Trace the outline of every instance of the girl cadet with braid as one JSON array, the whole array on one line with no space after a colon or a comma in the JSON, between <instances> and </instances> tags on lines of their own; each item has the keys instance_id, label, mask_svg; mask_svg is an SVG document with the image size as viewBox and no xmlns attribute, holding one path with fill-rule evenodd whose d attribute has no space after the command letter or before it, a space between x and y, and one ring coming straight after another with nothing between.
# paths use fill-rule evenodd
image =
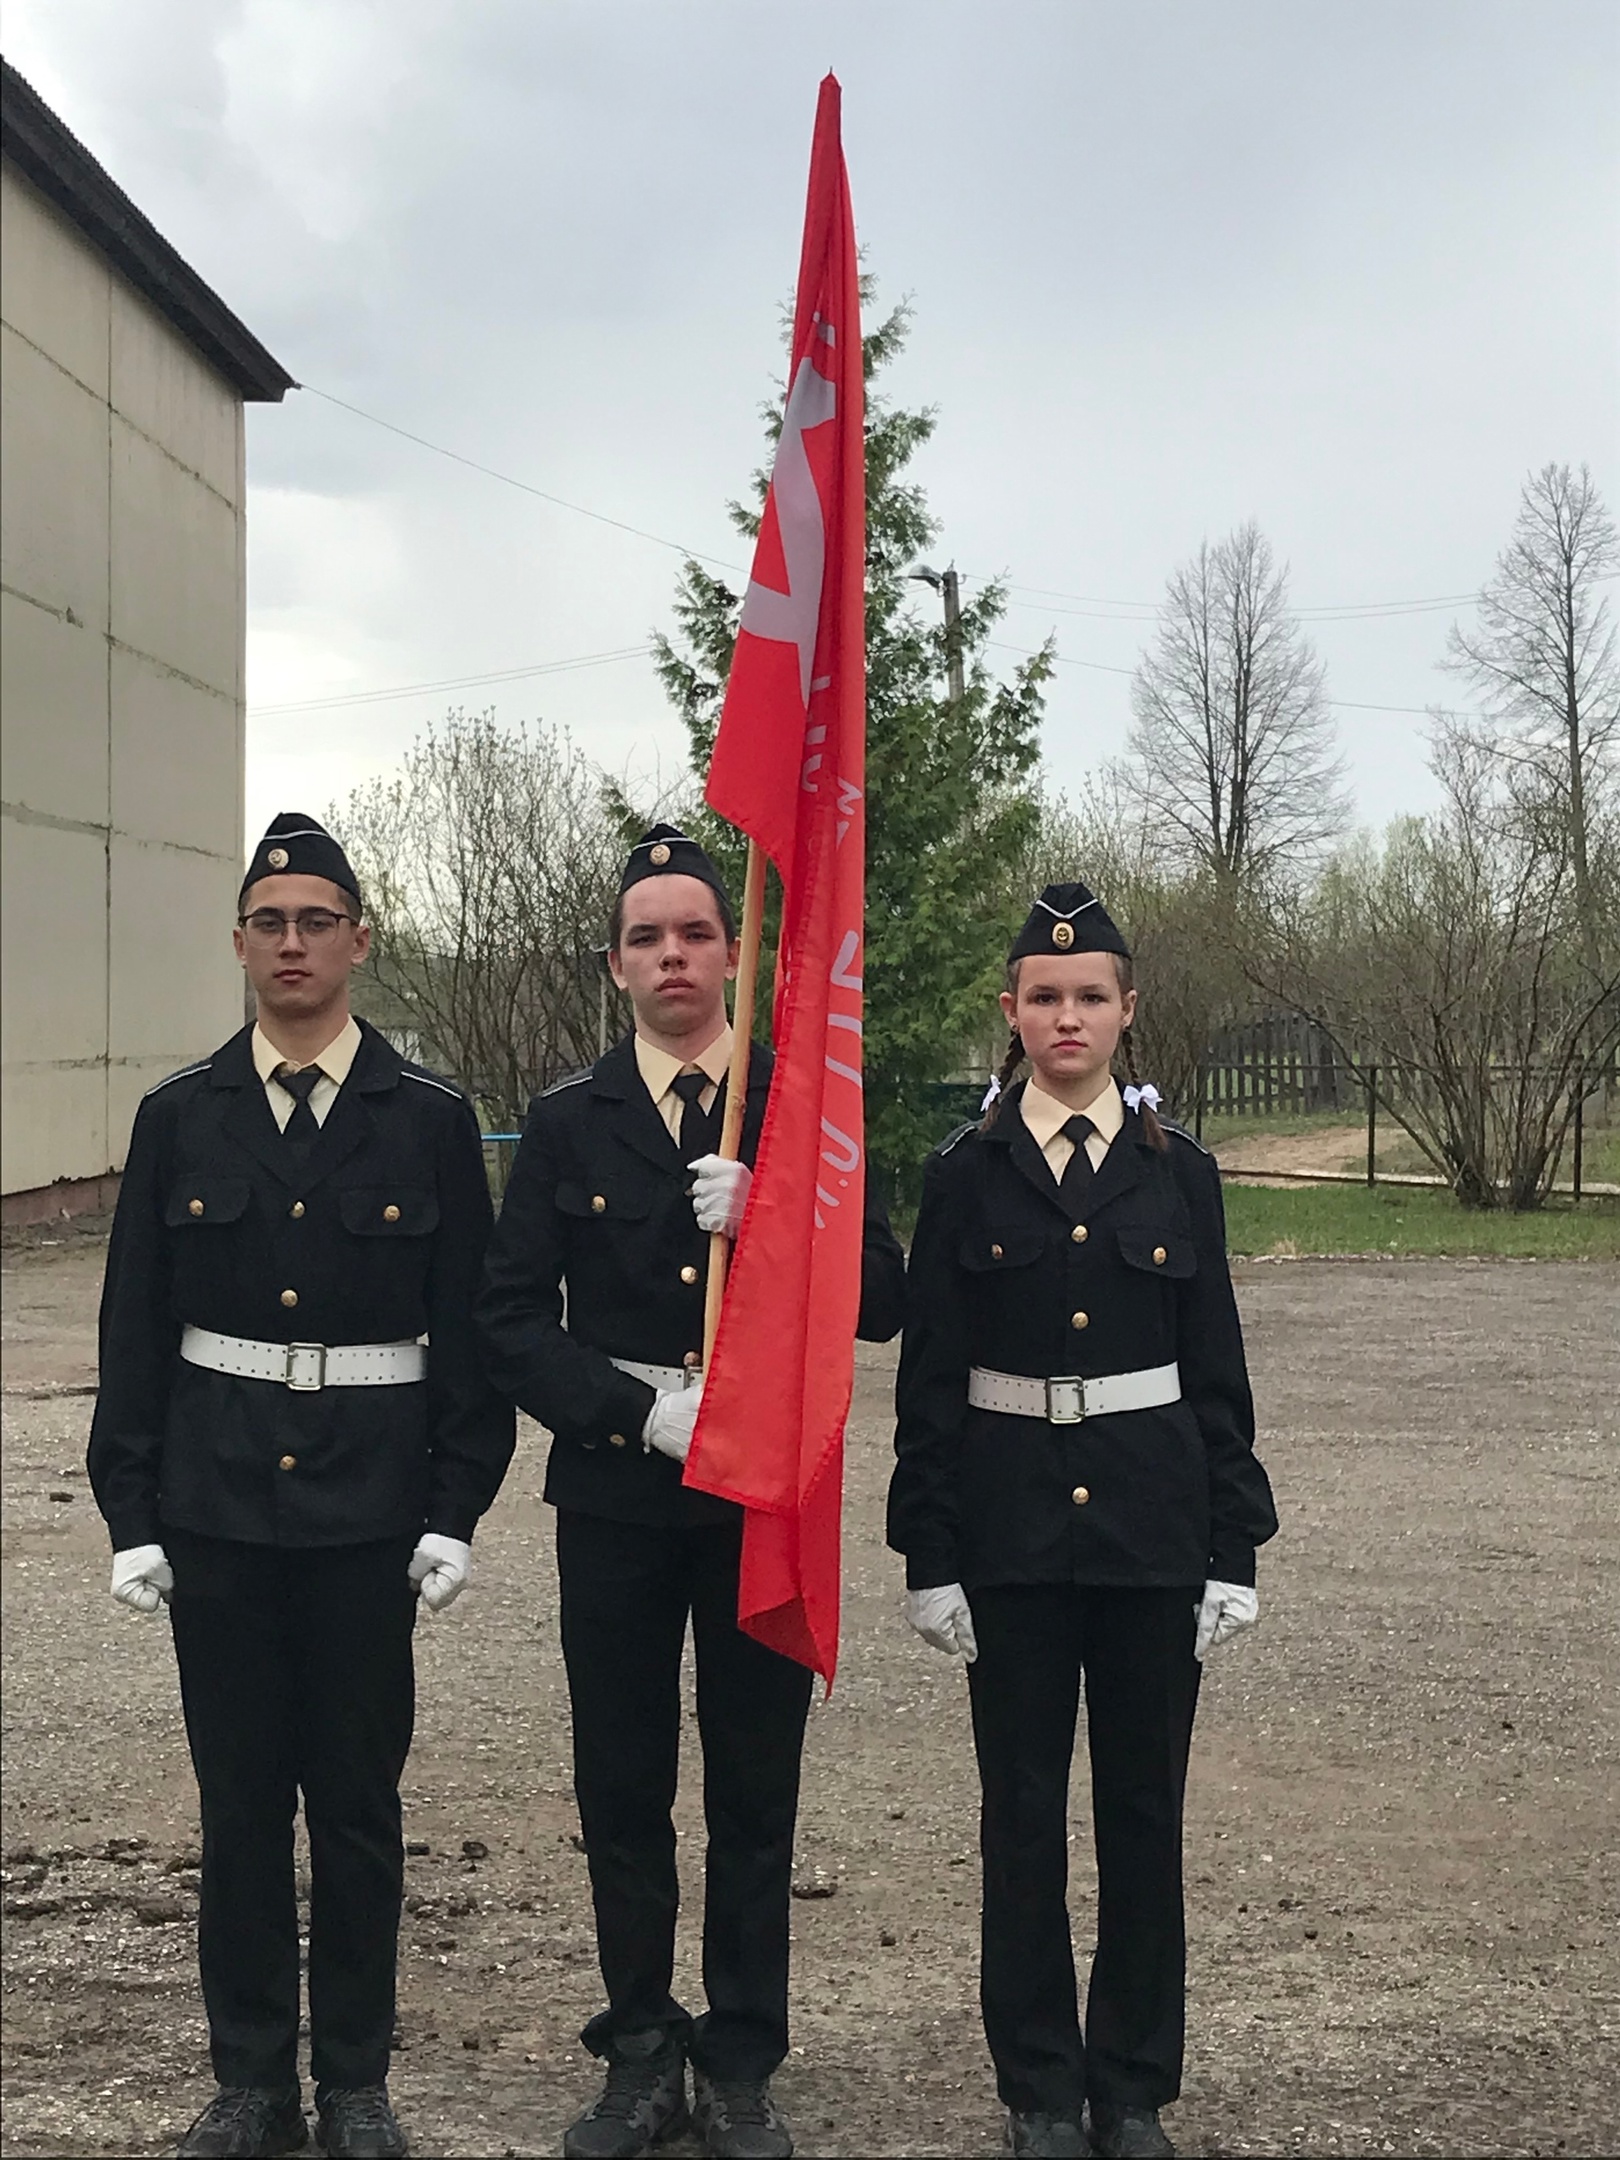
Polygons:
<instances>
[{"instance_id":1,"label":"girl cadet with braid","mask_svg":"<svg viewBox=\"0 0 1620 2160\"><path fill-rule=\"evenodd\" d=\"M1179 2093L1184 2031L1185 1955L1181 1862L1181 1805L1202 1658L1256 1617L1255 1551L1277 1528L1269 1482L1253 1450L1253 1406L1226 1256L1219 1176L1213 1158L1155 1111L1156 1092L1136 1085L1130 1032L1137 1001L1128 947L1098 900L1080 883L1047 887L1012 945L1001 1005L1013 1034L981 1125L962 1128L928 1160L910 1265L887 1539L907 1559L907 1619L931 1646L966 1660L982 1798L982 2009L1014 2155L1171 2155L1158 2111ZM1096 1946L1082 2028L1067 1905L1067 1793L1084 1680L1098 1878ZM1117 1057L1132 1079L1122 1095L1111 1074Z\"/></svg>"}]
</instances>

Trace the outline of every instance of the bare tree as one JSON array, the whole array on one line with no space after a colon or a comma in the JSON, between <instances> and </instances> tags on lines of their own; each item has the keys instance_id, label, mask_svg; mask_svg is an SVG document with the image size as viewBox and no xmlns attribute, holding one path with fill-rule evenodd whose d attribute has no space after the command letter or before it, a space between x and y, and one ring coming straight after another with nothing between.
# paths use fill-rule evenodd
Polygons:
<instances>
[{"instance_id":1,"label":"bare tree","mask_svg":"<svg viewBox=\"0 0 1620 2160\"><path fill-rule=\"evenodd\" d=\"M1487 746L1465 729L1441 728L1433 757L1444 800L1437 814L1397 821L1381 846L1364 839L1334 859L1312 891L1283 897L1250 954L1252 979L1319 1023L1366 1085L1376 1067L1378 1096L1466 1205L1536 1208L1549 1192L1577 1104L1611 1059L1620 1030L1620 949L1611 930L1595 977L1579 959L1569 832L1525 811ZM1613 865L1606 845L1598 868L1613 900Z\"/></svg>"},{"instance_id":2,"label":"bare tree","mask_svg":"<svg viewBox=\"0 0 1620 2160\"><path fill-rule=\"evenodd\" d=\"M357 791L331 816L361 879L376 938L359 1002L377 1023L416 1039L422 1056L460 1080L497 1130L519 1119L532 1091L596 1056L608 993L600 959L622 851L599 775L565 735L542 725L501 728L489 712L473 717L454 712L410 749L397 776Z\"/></svg>"},{"instance_id":3,"label":"bare tree","mask_svg":"<svg viewBox=\"0 0 1620 2160\"><path fill-rule=\"evenodd\" d=\"M1257 888L1310 863L1346 823L1348 813L1322 665L1288 610L1286 570L1276 567L1269 544L1252 521L1178 568L1168 581L1155 647L1142 657L1133 679L1131 753L1141 770L1147 801L1176 851L1227 887Z\"/></svg>"},{"instance_id":4,"label":"bare tree","mask_svg":"<svg viewBox=\"0 0 1620 2160\"><path fill-rule=\"evenodd\" d=\"M1495 737L1524 799L1550 808L1566 826L1582 948L1589 969L1599 967L1600 926L1592 860L1594 825L1614 780L1614 756L1620 719L1620 672L1609 602L1601 587L1620 565L1620 538L1587 469L1549 463L1524 482L1513 534L1480 598L1478 627L1451 629L1446 666L1488 702Z\"/></svg>"}]
</instances>

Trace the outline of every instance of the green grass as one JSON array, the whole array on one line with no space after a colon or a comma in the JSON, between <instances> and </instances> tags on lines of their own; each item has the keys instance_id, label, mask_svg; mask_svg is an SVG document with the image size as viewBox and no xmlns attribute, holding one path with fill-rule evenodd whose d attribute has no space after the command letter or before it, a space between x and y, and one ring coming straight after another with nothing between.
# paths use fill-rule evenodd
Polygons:
<instances>
[{"instance_id":1,"label":"green grass","mask_svg":"<svg viewBox=\"0 0 1620 2160\"><path fill-rule=\"evenodd\" d=\"M1228 1184L1225 1189L1229 1247L1234 1256L1363 1254L1620 1259L1620 1202L1588 1199L1575 1209L1566 1203L1525 1214L1463 1209L1449 1193L1407 1188L1324 1187L1280 1188Z\"/></svg>"}]
</instances>

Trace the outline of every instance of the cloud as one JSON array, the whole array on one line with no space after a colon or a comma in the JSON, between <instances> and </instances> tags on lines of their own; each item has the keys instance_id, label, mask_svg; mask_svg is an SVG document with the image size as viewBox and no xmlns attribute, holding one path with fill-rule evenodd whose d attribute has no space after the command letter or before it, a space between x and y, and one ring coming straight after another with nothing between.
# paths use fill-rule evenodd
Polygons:
<instances>
[{"instance_id":1,"label":"cloud","mask_svg":"<svg viewBox=\"0 0 1620 2160\"><path fill-rule=\"evenodd\" d=\"M878 8L840 0L811 14L782 0L493 1L11 0L7 52L298 378L535 485L728 560L740 550L723 512L762 452L757 410L780 360L777 313L794 273L816 78L837 66L859 229L886 295L914 294L917 329L890 388L941 413L918 468L960 567L1016 581L1005 641L1032 648L1051 627L1069 658L1129 669L1142 625L1069 615L1028 587L1146 602L1199 540L1256 516L1307 604L1397 600L1475 586L1506 537L1523 472L1549 458L1588 459L1616 500L1613 104L1620 81L1620 15L1604 0L1328 5L1259 0L1140 9L1040 0L992 16L963 0ZM250 690L259 704L486 673L638 645L668 616L677 556L471 474L306 394L250 415ZM680 740L645 661L629 660L497 689L503 715L559 717L605 762L679 760ZM387 763L446 699L428 695L253 728L251 795L296 789L300 757L329 794ZM1444 613L1313 628L1341 699L1416 708L1443 694ZM1069 786L1122 742L1127 678L1071 665L1053 685L1046 750ZM1343 713L1360 812L1375 822L1425 796L1419 719Z\"/></svg>"}]
</instances>

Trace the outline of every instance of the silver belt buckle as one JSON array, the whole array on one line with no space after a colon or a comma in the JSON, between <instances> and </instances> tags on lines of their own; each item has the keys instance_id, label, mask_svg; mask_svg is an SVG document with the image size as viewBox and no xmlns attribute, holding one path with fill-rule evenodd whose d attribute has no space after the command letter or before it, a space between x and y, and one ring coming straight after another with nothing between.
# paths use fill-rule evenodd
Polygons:
<instances>
[{"instance_id":1,"label":"silver belt buckle","mask_svg":"<svg viewBox=\"0 0 1620 2160\"><path fill-rule=\"evenodd\" d=\"M284 1383L291 1392L318 1392L324 1388L327 1351L325 1344L295 1343L287 1344ZM313 1361L306 1365L300 1365L299 1359Z\"/></svg>"},{"instance_id":2,"label":"silver belt buckle","mask_svg":"<svg viewBox=\"0 0 1620 2160\"><path fill-rule=\"evenodd\" d=\"M1085 1381L1077 1376L1054 1376L1045 1381L1047 1422L1057 1425L1073 1425L1085 1421Z\"/></svg>"},{"instance_id":3,"label":"silver belt buckle","mask_svg":"<svg viewBox=\"0 0 1620 2160\"><path fill-rule=\"evenodd\" d=\"M702 1385L704 1378L704 1369L700 1366L683 1366L682 1392Z\"/></svg>"}]
</instances>

